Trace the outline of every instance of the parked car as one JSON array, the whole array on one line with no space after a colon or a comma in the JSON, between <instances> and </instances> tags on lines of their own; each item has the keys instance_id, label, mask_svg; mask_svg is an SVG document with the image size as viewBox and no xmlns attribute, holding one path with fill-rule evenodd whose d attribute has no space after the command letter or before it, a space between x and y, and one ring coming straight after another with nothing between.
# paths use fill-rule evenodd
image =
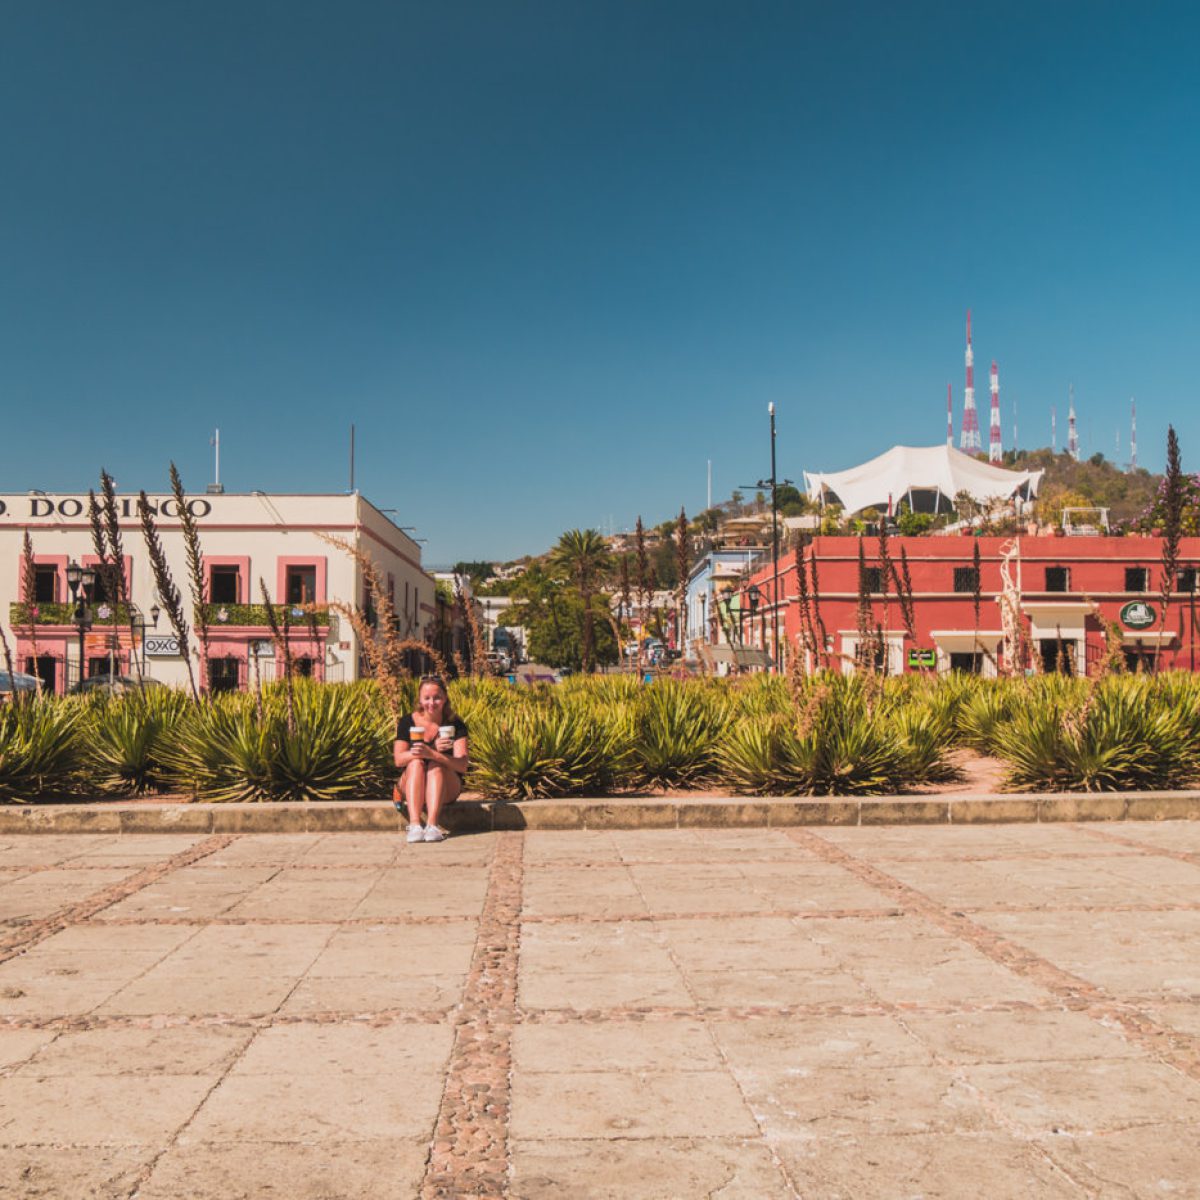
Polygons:
<instances>
[{"instance_id":1,"label":"parked car","mask_svg":"<svg viewBox=\"0 0 1200 1200\"><path fill-rule=\"evenodd\" d=\"M42 688L41 680L35 676L18 672L9 673L0 669L0 698L10 699L13 692L38 692Z\"/></svg>"},{"instance_id":2,"label":"parked car","mask_svg":"<svg viewBox=\"0 0 1200 1200\"><path fill-rule=\"evenodd\" d=\"M80 683L76 684L70 689L72 693L88 693L103 691L111 695L119 695L131 691L161 688L165 685L160 681L146 677L141 679L128 675L117 675L111 676L106 673L89 677Z\"/></svg>"}]
</instances>

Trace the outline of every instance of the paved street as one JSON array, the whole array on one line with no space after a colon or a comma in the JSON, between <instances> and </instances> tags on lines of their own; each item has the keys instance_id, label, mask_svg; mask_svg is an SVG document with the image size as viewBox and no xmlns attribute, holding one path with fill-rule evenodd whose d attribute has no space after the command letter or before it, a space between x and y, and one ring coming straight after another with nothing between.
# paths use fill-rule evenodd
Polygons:
<instances>
[{"instance_id":1,"label":"paved street","mask_svg":"<svg viewBox=\"0 0 1200 1200\"><path fill-rule=\"evenodd\" d=\"M1110 824L492 833L409 847L391 834L10 836L0 839L0 1191L11 1197L222 1197L725 1197L1200 1197L1200 822Z\"/></svg>"}]
</instances>

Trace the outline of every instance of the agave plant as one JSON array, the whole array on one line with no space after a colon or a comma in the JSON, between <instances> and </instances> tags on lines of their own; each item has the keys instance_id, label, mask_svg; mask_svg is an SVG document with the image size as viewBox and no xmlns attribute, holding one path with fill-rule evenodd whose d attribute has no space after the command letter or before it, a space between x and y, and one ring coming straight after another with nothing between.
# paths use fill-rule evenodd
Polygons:
<instances>
[{"instance_id":1,"label":"agave plant","mask_svg":"<svg viewBox=\"0 0 1200 1200\"><path fill-rule=\"evenodd\" d=\"M1037 701L1017 708L997 749L1008 765L1007 787L1023 790L1103 791L1155 789L1185 786L1200 774L1200 752L1187 711L1170 705L1154 689L1152 681L1126 676L1112 676L1074 696L1062 688L1046 689Z\"/></svg>"},{"instance_id":2,"label":"agave plant","mask_svg":"<svg viewBox=\"0 0 1200 1200\"><path fill-rule=\"evenodd\" d=\"M78 781L79 747L78 730L85 706L74 699L62 700L48 697L17 705L0 707L0 801L17 802L38 801L71 790Z\"/></svg>"},{"instance_id":3,"label":"agave plant","mask_svg":"<svg viewBox=\"0 0 1200 1200\"><path fill-rule=\"evenodd\" d=\"M109 795L142 795L150 791L164 790L172 784L171 774L164 755L179 726L190 710L189 697L180 690L162 688L134 691L122 696L107 697L97 692L94 704L89 705L84 723L83 766L89 786Z\"/></svg>"},{"instance_id":4,"label":"agave plant","mask_svg":"<svg viewBox=\"0 0 1200 1200\"><path fill-rule=\"evenodd\" d=\"M645 691L636 711L637 730L634 739L631 783L637 788L687 788L704 784L716 775L718 741L731 720L731 705L726 694L719 690L696 688L676 681L660 681Z\"/></svg>"},{"instance_id":5,"label":"agave plant","mask_svg":"<svg viewBox=\"0 0 1200 1200\"><path fill-rule=\"evenodd\" d=\"M381 793L390 775L391 722L370 691L297 680L294 691L294 727L289 728L286 697L278 684L264 691L265 706L261 720L251 697L244 694L225 695L194 711L190 721L181 723L165 757L171 773L201 799L214 802L290 800L325 801Z\"/></svg>"},{"instance_id":6,"label":"agave plant","mask_svg":"<svg viewBox=\"0 0 1200 1200\"><path fill-rule=\"evenodd\" d=\"M633 725L624 709L599 724L578 706L520 705L507 714L479 721L471 730L472 767L467 784L490 799L511 800L602 794L617 786L629 757Z\"/></svg>"}]
</instances>

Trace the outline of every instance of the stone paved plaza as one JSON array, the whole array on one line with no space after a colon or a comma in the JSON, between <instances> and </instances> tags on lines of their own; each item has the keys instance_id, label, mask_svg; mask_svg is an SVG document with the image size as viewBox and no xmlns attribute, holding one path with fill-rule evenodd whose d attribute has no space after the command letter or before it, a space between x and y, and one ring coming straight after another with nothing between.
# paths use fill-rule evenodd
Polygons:
<instances>
[{"instance_id":1,"label":"stone paved plaza","mask_svg":"<svg viewBox=\"0 0 1200 1200\"><path fill-rule=\"evenodd\" d=\"M1064 825L490 833L411 847L393 834L12 836L0 840L0 1193L7 1197L686 1197L988 1197L1200 1197L1200 822Z\"/></svg>"}]
</instances>

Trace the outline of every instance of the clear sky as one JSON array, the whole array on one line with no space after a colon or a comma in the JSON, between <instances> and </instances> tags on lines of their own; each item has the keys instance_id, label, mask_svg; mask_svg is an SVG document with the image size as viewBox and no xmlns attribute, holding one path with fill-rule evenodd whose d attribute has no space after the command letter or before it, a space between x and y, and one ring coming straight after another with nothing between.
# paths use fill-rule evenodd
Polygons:
<instances>
[{"instance_id":1,"label":"clear sky","mask_svg":"<svg viewBox=\"0 0 1200 1200\"><path fill-rule=\"evenodd\" d=\"M769 473L767 402L777 403L780 476L843 468L894 445L942 441L948 381L961 419L965 309L974 310L977 397L986 438L988 364L999 359L1006 446L1015 398L1022 446L1048 445L1051 404L1064 442L1068 383L1074 383L1084 453L1127 454L1129 397L1138 397L1141 464L1160 470L1168 421L1179 430L1187 469L1200 465L1197 196L1200 192L1200 5L1113 3L562 3L76 1L5 6L0 52L0 385L5 449L1 490L82 490L105 465L123 489L163 490L170 458L196 492L212 479L211 429L222 429L222 480L230 491L336 491L348 487L348 425L357 424L359 489L427 539L427 562L541 552L564 528L655 522L704 507L710 458L714 500Z\"/></svg>"}]
</instances>

